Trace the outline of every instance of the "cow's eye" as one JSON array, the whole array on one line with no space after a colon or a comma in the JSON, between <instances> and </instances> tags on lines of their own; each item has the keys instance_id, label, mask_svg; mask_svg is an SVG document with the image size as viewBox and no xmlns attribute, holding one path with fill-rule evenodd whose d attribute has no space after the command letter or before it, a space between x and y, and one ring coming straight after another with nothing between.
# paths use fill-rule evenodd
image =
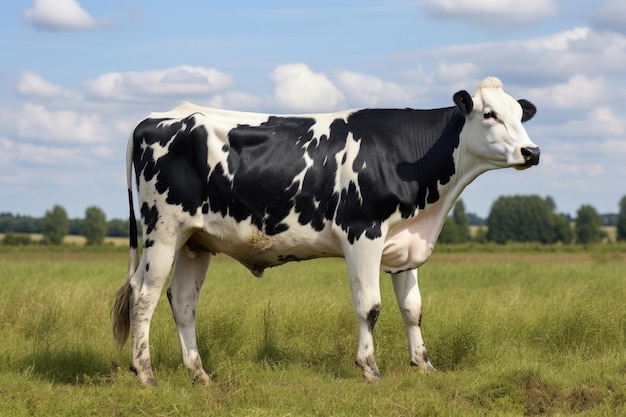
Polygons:
<instances>
[{"instance_id":1,"label":"cow's eye","mask_svg":"<svg viewBox=\"0 0 626 417\"><path fill-rule=\"evenodd\" d=\"M485 110L484 113L484 119L488 119L492 118L495 119L497 118L495 112L492 110Z\"/></svg>"}]
</instances>

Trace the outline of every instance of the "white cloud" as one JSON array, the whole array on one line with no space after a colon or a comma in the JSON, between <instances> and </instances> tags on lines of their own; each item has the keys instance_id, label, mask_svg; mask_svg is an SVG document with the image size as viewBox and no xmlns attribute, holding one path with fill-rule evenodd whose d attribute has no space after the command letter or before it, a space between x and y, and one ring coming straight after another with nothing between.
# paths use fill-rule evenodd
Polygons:
<instances>
[{"instance_id":1,"label":"white cloud","mask_svg":"<svg viewBox=\"0 0 626 417\"><path fill-rule=\"evenodd\" d=\"M527 98L540 102L544 105L551 106L555 108L578 108L590 106L601 103L611 94L608 88L603 77L590 78L579 74L573 76L565 83L551 85L540 88L530 88L527 93Z\"/></svg>"},{"instance_id":2,"label":"white cloud","mask_svg":"<svg viewBox=\"0 0 626 417\"><path fill-rule=\"evenodd\" d=\"M160 97L179 97L183 99L189 97L206 96L229 88L234 84L231 76L211 68L198 67L183 65L167 69L137 72L112 72L103 74L94 80L86 81L86 90L91 97L96 99L128 101L136 101L148 99L153 100Z\"/></svg>"},{"instance_id":3,"label":"white cloud","mask_svg":"<svg viewBox=\"0 0 626 417\"><path fill-rule=\"evenodd\" d=\"M572 117L563 122L539 128L545 137L555 138L559 141L566 142L572 147L572 153L581 153L587 156L593 152L597 152L602 146L599 144L609 139L626 138L626 118L615 113L615 109L604 106L597 106L595 107L585 107L587 113L582 117Z\"/></svg>"},{"instance_id":4,"label":"white cloud","mask_svg":"<svg viewBox=\"0 0 626 417\"><path fill-rule=\"evenodd\" d=\"M590 28L586 27L577 27L572 29L543 37L529 39L521 42L521 46L530 51L546 51L561 52L571 50L576 43L583 42L589 38L592 32Z\"/></svg>"},{"instance_id":5,"label":"white cloud","mask_svg":"<svg viewBox=\"0 0 626 417\"><path fill-rule=\"evenodd\" d=\"M585 177L597 177L605 174L605 167L601 164L582 160L572 153L562 152L555 152L544 154L542 151L541 162L542 170L550 174L553 180L565 179L567 181L571 180L571 177L582 175Z\"/></svg>"},{"instance_id":6,"label":"white cloud","mask_svg":"<svg viewBox=\"0 0 626 417\"><path fill-rule=\"evenodd\" d=\"M4 156L0 158L2 162L16 161L20 164L32 164L46 166L62 166L69 167L79 165L87 166L93 161L85 155L85 150L77 146L69 147L64 147L27 143L15 142L5 138L0 138L0 149ZM103 154L98 147L89 152L97 156Z\"/></svg>"},{"instance_id":7,"label":"white cloud","mask_svg":"<svg viewBox=\"0 0 626 417\"><path fill-rule=\"evenodd\" d=\"M16 87L18 93L23 96L28 97L45 99L66 98L77 98L78 94L74 92L67 90L60 86L52 83L46 80L40 76L30 71L26 71L21 74Z\"/></svg>"},{"instance_id":8,"label":"white cloud","mask_svg":"<svg viewBox=\"0 0 626 417\"><path fill-rule=\"evenodd\" d=\"M552 0L527 0L523 1L513 0L427 0L422 5L431 16L443 19L457 20L472 24L486 27L495 30L504 30L516 26L532 24L550 17L556 13L557 9Z\"/></svg>"},{"instance_id":9,"label":"white cloud","mask_svg":"<svg viewBox=\"0 0 626 417\"><path fill-rule=\"evenodd\" d=\"M605 152L615 155L616 154L620 154L626 156L626 138L622 137L621 139L609 139L603 142L600 148ZM621 168L626 168L625 166Z\"/></svg>"},{"instance_id":10,"label":"white cloud","mask_svg":"<svg viewBox=\"0 0 626 417\"><path fill-rule=\"evenodd\" d=\"M575 28L548 36L521 40L452 45L414 53L414 58L418 63L433 62L433 78L437 79L439 75L446 72L450 82L457 80L466 80L476 74L500 76L506 85L512 83L526 85L552 83L568 79L575 74L583 74L590 79L600 76L607 78L623 76L623 70L626 66L626 36L612 32L597 32L588 28ZM447 70L451 65L460 68L470 68L469 72L462 70L455 75L455 71ZM406 60L406 55L400 59Z\"/></svg>"},{"instance_id":11,"label":"white cloud","mask_svg":"<svg viewBox=\"0 0 626 417\"><path fill-rule=\"evenodd\" d=\"M233 91L229 91L222 94L218 94L214 96L206 102L208 106L218 108L245 111L250 111L259 110L262 100L257 96L242 92Z\"/></svg>"},{"instance_id":12,"label":"white cloud","mask_svg":"<svg viewBox=\"0 0 626 417\"><path fill-rule=\"evenodd\" d=\"M58 143L97 143L109 141L108 130L101 121L99 114L82 114L73 110L51 110L40 104L26 103L18 111L12 114L5 113L3 117L8 120L4 124L15 130L15 134L20 137L35 140L50 141ZM13 120L12 124L8 119Z\"/></svg>"},{"instance_id":13,"label":"white cloud","mask_svg":"<svg viewBox=\"0 0 626 417\"><path fill-rule=\"evenodd\" d=\"M8 166L8 165L14 158L13 149L14 145L12 141L5 137L0 137L0 164L4 166Z\"/></svg>"},{"instance_id":14,"label":"white cloud","mask_svg":"<svg viewBox=\"0 0 626 417\"><path fill-rule=\"evenodd\" d=\"M70 166L75 165L76 160L79 158L81 151L77 147L68 148L27 144L21 144L16 146L17 156L19 160L42 165L59 165Z\"/></svg>"},{"instance_id":15,"label":"white cloud","mask_svg":"<svg viewBox=\"0 0 626 417\"><path fill-rule=\"evenodd\" d=\"M586 120L582 121L582 125L581 128L585 127L587 131L592 130L594 131L596 135L608 137L623 136L626 132L626 119L615 114L611 108L602 106L594 109ZM574 121L570 123L575 126L581 122Z\"/></svg>"},{"instance_id":16,"label":"white cloud","mask_svg":"<svg viewBox=\"0 0 626 417\"><path fill-rule=\"evenodd\" d=\"M113 149L109 146L103 145L99 145L101 146L95 146L89 149L88 150L88 151L90 155L99 159L116 157L116 155ZM121 157L120 160L121 162Z\"/></svg>"},{"instance_id":17,"label":"white cloud","mask_svg":"<svg viewBox=\"0 0 626 417\"><path fill-rule=\"evenodd\" d=\"M626 33L626 3L622 0L606 0L603 5L601 5L592 17L592 21L598 30L609 30Z\"/></svg>"},{"instance_id":18,"label":"white cloud","mask_svg":"<svg viewBox=\"0 0 626 417\"><path fill-rule=\"evenodd\" d=\"M23 12L22 16L25 21L38 29L50 31L57 31L83 29L91 29L103 26L106 22L96 20L86 11L81 6L76 0L34 0L33 5Z\"/></svg>"},{"instance_id":19,"label":"white cloud","mask_svg":"<svg viewBox=\"0 0 626 417\"><path fill-rule=\"evenodd\" d=\"M271 100L273 105L295 112L313 112L337 110L344 102L345 96L332 82L325 74L315 73L305 64L298 63L283 65L276 67L269 76L274 86L273 94Z\"/></svg>"},{"instance_id":20,"label":"white cloud","mask_svg":"<svg viewBox=\"0 0 626 417\"><path fill-rule=\"evenodd\" d=\"M403 87L398 84L384 81L379 78L369 75L343 70L345 71L338 71L333 78L347 97L351 107L372 107L397 106L409 106L411 100L410 96Z\"/></svg>"}]
</instances>

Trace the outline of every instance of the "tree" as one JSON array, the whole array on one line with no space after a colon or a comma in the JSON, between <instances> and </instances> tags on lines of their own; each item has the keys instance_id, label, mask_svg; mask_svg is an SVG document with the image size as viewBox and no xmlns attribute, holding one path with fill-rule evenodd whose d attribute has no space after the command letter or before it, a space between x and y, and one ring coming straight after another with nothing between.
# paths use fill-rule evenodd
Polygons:
<instances>
[{"instance_id":1,"label":"tree","mask_svg":"<svg viewBox=\"0 0 626 417\"><path fill-rule=\"evenodd\" d=\"M463 201L459 199L456 203L454 207L453 214L453 218L458 230L458 232L460 243L464 243L469 241L471 236L470 237L469 221L468 217L466 213L465 208Z\"/></svg>"},{"instance_id":2,"label":"tree","mask_svg":"<svg viewBox=\"0 0 626 417\"><path fill-rule=\"evenodd\" d=\"M129 233L129 221L127 220L116 219L112 219L108 221L108 236L115 237L128 237Z\"/></svg>"},{"instance_id":3,"label":"tree","mask_svg":"<svg viewBox=\"0 0 626 417\"><path fill-rule=\"evenodd\" d=\"M552 227L554 235L554 242L561 242L566 244L571 243L574 238L574 232L570 226L570 222L568 218L564 215L558 214L552 214Z\"/></svg>"},{"instance_id":4,"label":"tree","mask_svg":"<svg viewBox=\"0 0 626 417\"><path fill-rule=\"evenodd\" d=\"M42 225L43 241L45 244L60 245L67 234L69 229L69 222L66 210L61 205L55 205L51 211L47 211L42 221Z\"/></svg>"},{"instance_id":5,"label":"tree","mask_svg":"<svg viewBox=\"0 0 626 417\"><path fill-rule=\"evenodd\" d=\"M101 245L104 241L104 239L107 234L108 225L106 219L105 213L99 208L95 206L91 206L86 209L85 218L81 223L81 230L87 241L86 245Z\"/></svg>"},{"instance_id":6,"label":"tree","mask_svg":"<svg viewBox=\"0 0 626 417\"><path fill-rule=\"evenodd\" d=\"M449 244L460 243L458 228L453 218L448 216L446 217L444 225L442 229L438 238L438 243Z\"/></svg>"},{"instance_id":7,"label":"tree","mask_svg":"<svg viewBox=\"0 0 626 417\"><path fill-rule=\"evenodd\" d=\"M441 243L464 243L470 240L470 234L469 230L468 217L465 211L463 200L458 200L454 207L453 213L451 217L447 217L438 240Z\"/></svg>"},{"instance_id":8,"label":"tree","mask_svg":"<svg viewBox=\"0 0 626 417\"><path fill-rule=\"evenodd\" d=\"M577 212L575 231L577 244L588 244L595 243L601 240L603 236L601 225L601 218L595 209L595 208L590 205L582 205Z\"/></svg>"},{"instance_id":9,"label":"tree","mask_svg":"<svg viewBox=\"0 0 626 417\"><path fill-rule=\"evenodd\" d=\"M0 233L14 232L19 233L41 233L41 219L37 219L29 216L14 215L10 213L0 213Z\"/></svg>"},{"instance_id":10,"label":"tree","mask_svg":"<svg viewBox=\"0 0 626 417\"><path fill-rule=\"evenodd\" d=\"M623 196L619 204L620 209L617 218L617 240L626 241L626 196Z\"/></svg>"},{"instance_id":11,"label":"tree","mask_svg":"<svg viewBox=\"0 0 626 417\"><path fill-rule=\"evenodd\" d=\"M487 238L497 243L503 244L509 241L551 243L556 242L556 234L554 228L554 214L555 204L551 198L542 199L540 196L525 196L500 197L492 206L487 222L488 229Z\"/></svg>"}]
</instances>

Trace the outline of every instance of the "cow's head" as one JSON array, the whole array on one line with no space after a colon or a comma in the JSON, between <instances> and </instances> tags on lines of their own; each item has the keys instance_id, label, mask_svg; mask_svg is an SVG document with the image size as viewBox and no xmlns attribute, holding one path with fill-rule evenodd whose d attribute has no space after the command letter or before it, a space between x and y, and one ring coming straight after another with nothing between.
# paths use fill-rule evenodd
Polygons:
<instances>
[{"instance_id":1,"label":"cow's head","mask_svg":"<svg viewBox=\"0 0 626 417\"><path fill-rule=\"evenodd\" d=\"M531 119L536 112L536 107L527 100L516 100L504 92L501 81L493 76L482 81L472 95L463 90L456 93L453 98L456 105L466 118L465 124L461 133L461 140L465 142L468 150L493 168L506 167L514 167L518 169L524 169L539 163L540 150L530 139L522 123Z\"/></svg>"}]
</instances>

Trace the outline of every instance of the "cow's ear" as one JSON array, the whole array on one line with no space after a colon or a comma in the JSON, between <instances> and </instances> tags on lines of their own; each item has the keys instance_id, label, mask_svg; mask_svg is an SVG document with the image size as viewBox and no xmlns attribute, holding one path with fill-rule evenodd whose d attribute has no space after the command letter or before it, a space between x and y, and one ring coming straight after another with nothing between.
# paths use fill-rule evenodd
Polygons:
<instances>
[{"instance_id":1,"label":"cow's ear","mask_svg":"<svg viewBox=\"0 0 626 417\"><path fill-rule=\"evenodd\" d=\"M473 102L471 96L466 90L462 90L454 94L453 99L457 107L461 112L464 116L468 116L472 112L473 108Z\"/></svg>"},{"instance_id":2,"label":"cow's ear","mask_svg":"<svg viewBox=\"0 0 626 417\"><path fill-rule=\"evenodd\" d=\"M522 120L520 121L525 122L531 119L535 115L537 110L535 106L530 102L529 101L524 99L521 99L517 101L521 106L523 111Z\"/></svg>"}]
</instances>

